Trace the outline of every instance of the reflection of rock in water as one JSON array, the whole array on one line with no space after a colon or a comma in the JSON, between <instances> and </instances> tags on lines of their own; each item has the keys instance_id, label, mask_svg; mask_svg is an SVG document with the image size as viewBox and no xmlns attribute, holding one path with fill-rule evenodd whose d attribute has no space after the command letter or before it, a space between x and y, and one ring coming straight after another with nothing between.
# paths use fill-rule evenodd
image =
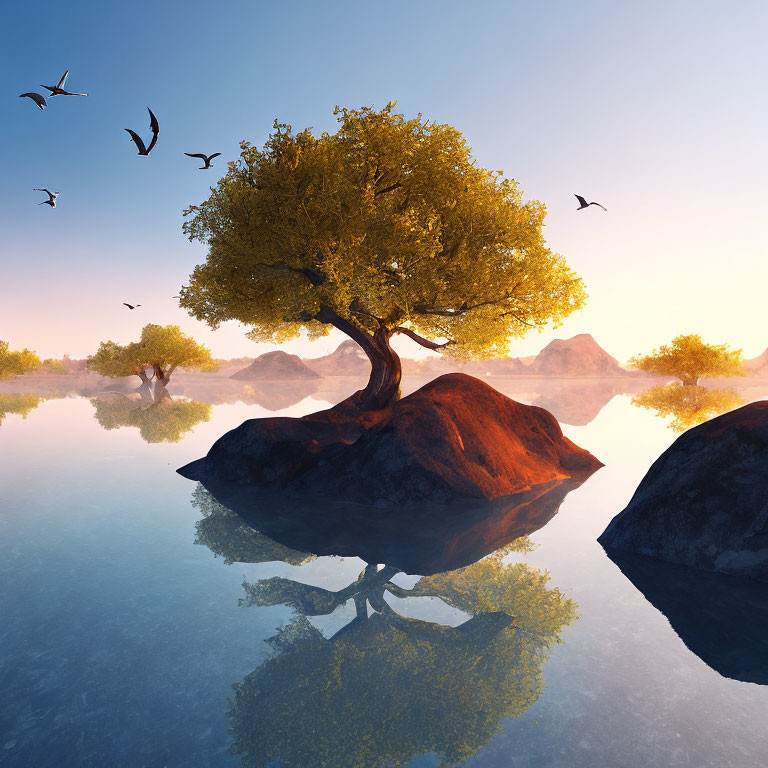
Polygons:
<instances>
[{"instance_id":1,"label":"reflection of rock in water","mask_svg":"<svg viewBox=\"0 0 768 768\"><path fill-rule=\"evenodd\" d=\"M117 429L124 426L135 427L139 429L142 439L149 443L168 442L177 442L200 422L210 420L211 405L190 401L175 401L169 398L148 406L138 397L129 397L114 393L102 398L95 398L91 400L95 410L94 416L102 427L107 430Z\"/></svg>"},{"instance_id":2,"label":"reflection of rock in water","mask_svg":"<svg viewBox=\"0 0 768 768\"><path fill-rule=\"evenodd\" d=\"M566 481L501 499L491 503L462 504L452 507L423 505L417 509L388 510L386 514L375 508L324 499L292 496L282 492L269 494L235 485L217 487L212 491L220 503L239 515L248 525L293 550L324 555L357 556L368 562L387 563L409 573L428 574L464 566L505 545L542 527L556 514L565 496L580 483L573 481Z\"/></svg>"},{"instance_id":3,"label":"reflection of rock in water","mask_svg":"<svg viewBox=\"0 0 768 768\"><path fill-rule=\"evenodd\" d=\"M739 393L732 389L712 389L697 385L685 385L674 383L661 386L654 386L634 397L632 401L634 405L655 411L662 418L673 417L668 427L676 432L682 432L717 416L740 407L745 402Z\"/></svg>"},{"instance_id":4,"label":"reflection of rock in water","mask_svg":"<svg viewBox=\"0 0 768 768\"><path fill-rule=\"evenodd\" d=\"M243 391L242 402L259 405L267 410L276 411L288 408L300 402L317 391L319 383L315 380L301 380L295 381L254 383L244 386Z\"/></svg>"},{"instance_id":5,"label":"reflection of rock in water","mask_svg":"<svg viewBox=\"0 0 768 768\"><path fill-rule=\"evenodd\" d=\"M406 765L414 756L431 752L439 754L441 765L459 765L501 732L501 718L521 716L543 692L541 667L563 627L576 620L576 606L556 589L547 589L547 576L521 563L504 565L501 556L492 556L463 569L421 579L410 591L389 582L397 568L368 566L357 582L336 593L284 579L269 579L247 587L246 604L270 605L284 602L301 614L270 640L274 653L238 685L231 707L234 741L232 751L241 756L245 768L265 767L279 760L283 768L326 765L341 768ZM383 598L387 592L397 597L432 596L471 615L470 619L455 628L401 616ZM356 617L328 640L303 617L327 613L345 599L355 600ZM369 618L367 604L375 611Z\"/></svg>"},{"instance_id":6,"label":"reflection of rock in water","mask_svg":"<svg viewBox=\"0 0 768 768\"><path fill-rule=\"evenodd\" d=\"M314 555L297 551L284 546L265 536L250 526L238 515L216 501L200 484L193 493L192 504L204 516L196 524L196 543L207 547L217 556L222 556L228 565L235 562L246 563L257 563L273 561L281 561L294 565L301 565L313 559Z\"/></svg>"},{"instance_id":7,"label":"reflection of rock in water","mask_svg":"<svg viewBox=\"0 0 768 768\"><path fill-rule=\"evenodd\" d=\"M662 612L688 648L712 668L724 676L738 680L768 685L768 592L764 584L742 578L706 572L617 551L608 551L609 557L617 564L624 574L655 608Z\"/></svg>"}]
</instances>

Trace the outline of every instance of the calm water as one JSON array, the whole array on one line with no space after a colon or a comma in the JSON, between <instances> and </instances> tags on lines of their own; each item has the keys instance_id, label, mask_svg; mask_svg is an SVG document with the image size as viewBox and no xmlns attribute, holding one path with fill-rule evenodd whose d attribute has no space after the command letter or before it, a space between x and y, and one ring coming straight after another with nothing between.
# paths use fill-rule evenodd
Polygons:
<instances>
[{"instance_id":1,"label":"calm water","mask_svg":"<svg viewBox=\"0 0 768 768\"><path fill-rule=\"evenodd\" d=\"M519 383L506 391L526 403L546 396L564 421L564 432L607 465L566 497L556 517L521 544L459 570L423 577L369 566L355 557L314 557L260 537L174 469L204 454L218 436L247 418L265 415L299 415L328 405L317 394L281 411L239 402L179 413L176 425L123 425L119 414L97 413L90 399L76 397L46 400L22 416L5 415L0 431L0 765L5 766L330 766L405 765L422 768L450 765L532 768L536 766L697 766L755 768L768 764L768 686L726 678L688 648L672 627L680 617L661 614L605 554L594 539L625 504L651 463L676 437L654 413L632 406L628 395L607 396L596 407L576 385L541 394ZM206 414L179 442L144 442L178 435ZM755 387L746 399L768 395ZM718 634L710 645L723 652ZM768 661L749 659L764 671Z\"/></svg>"}]
</instances>

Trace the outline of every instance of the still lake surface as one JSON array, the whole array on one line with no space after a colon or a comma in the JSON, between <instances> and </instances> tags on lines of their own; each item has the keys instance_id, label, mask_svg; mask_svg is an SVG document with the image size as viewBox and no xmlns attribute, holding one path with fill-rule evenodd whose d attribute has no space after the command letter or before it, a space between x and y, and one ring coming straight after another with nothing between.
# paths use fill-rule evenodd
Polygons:
<instances>
[{"instance_id":1,"label":"still lake surface","mask_svg":"<svg viewBox=\"0 0 768 768\"><path fill-rule=\"evenodd\" d=\"M459 570L427 575L379 571L357 558L296 552L249 531L196 485L176 474L174 469L205 454L217 437L250 417L305 414L329 405L316 394L280 411L241 402L219 404L177 442L145 442L136 426L102 429L88 397L44 400L25 416L6 414L0 427L0 763L4 768L90 766L351 766L388 765L430 768L443 764L493 768L677 766L755 768L768 764L768 686L725 677L710 665L727 649L727 628L719 627L702 658L672 629L680 617L661 613L605 554L595 539L626 504L651 463L677 437L655 413L633 406L629 395L618 394L585 413L562 417L564 433L606 465L566 497L554 519L529 536L529 546L514 546ZM564 384L550 397L572 408L583 399L577 384ZM520 382L497 387L524 403L537 399ZM744 395L747 401L768 397L756 384ZM752 656L747 676L768 663Z\"/></svg>"}]
</instances>

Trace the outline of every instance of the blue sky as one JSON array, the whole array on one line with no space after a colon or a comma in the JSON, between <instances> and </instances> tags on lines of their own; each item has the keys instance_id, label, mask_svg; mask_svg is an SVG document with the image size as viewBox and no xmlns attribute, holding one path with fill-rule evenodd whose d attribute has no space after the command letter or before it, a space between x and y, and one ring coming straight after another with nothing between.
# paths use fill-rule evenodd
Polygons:
<instances>
[{"instance_id":1,"label":"blue sky","mask_svg":"<svg viewBox=\"0 0 768 768\"><path fill-rule=\"evenodd\" d=\"M480 163L518 179L527 197L541 199L549 209L547 240L588 282L590 305L554 333L536 334L516 344L512 354L530 354L553 337L588 332L621 360L682 332L701 332L708 340L728 342L755 356L768 346L764 290L768 280L768 233L765 229L768 116L765 85L768 6L759 2L400 2L223 2L6 4L0 36L0 128L4 149L0 186L0 337L48 355L85 356L105 337L124 342L136 337L144 322L177 323L210 345L216 356L253 355L266 348L248 341L235 324L212 333L181 311L172 297L205 252L181 235L182 209L203 199L243 139L262 144L276 117L297 127L334 130L333 107L397 102L401 111L456 125L465 133ZM54 97L44 113L18 94L55 81L69 68L69 88L89 92L89 98ZM147 105L157 114L162 132L150 158L139 158L123 127L148 135ZM204 172L184 152L223 152L212 171ZM610 211L575 212L575 192L604 203ZM38 205L40 185L62 192L57 210ZM338 337L311 346L297 341L289 350L321 355ZM144 307L130 313L120 302L140 302Z\"/></svg>"}]
</instances>

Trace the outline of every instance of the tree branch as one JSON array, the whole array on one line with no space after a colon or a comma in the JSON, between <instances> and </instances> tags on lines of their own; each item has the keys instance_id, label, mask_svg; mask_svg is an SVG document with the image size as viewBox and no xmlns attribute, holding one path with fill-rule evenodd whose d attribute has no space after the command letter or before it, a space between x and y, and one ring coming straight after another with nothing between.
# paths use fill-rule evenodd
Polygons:
<instances>
[{"instance_id":1,"label":"tree branch","mask_svg":"<svg viewBox=\"0 0 768 768\"><path fill-rule=\"evenodd\" d=\"M374 193L374 197L385 194L394 190L402 187L402 184L399 182L397 182L381 190L379 190Z\"/></svg>"},{"instance_id":2,"label":"tree branch","mask_svg":"<svg viewBox=\"0 0 768 768\"><path fill-rule=\"evenodd\" d=\"M434 342L421 336L410 329L400 326L393 328L393 333L400 333L407 336L422 346L431 350L438 350L456 343L453 339L443 343Z\"/></svg>"},{"instance_id":3,"label":"tree branch","mask_svg":"<svg viewBox=\"0 0 768 768\"><path fill-rule=\"evenodd\" d=\"M298 268L292 267L283 262L279 262L272 264L260 262L255 265L257 266L276 271L289 272L300 274L306 278L315 288L325 283L327 279L326 275L320 271L310 268Z\"/></svg>"}]
</instances>

